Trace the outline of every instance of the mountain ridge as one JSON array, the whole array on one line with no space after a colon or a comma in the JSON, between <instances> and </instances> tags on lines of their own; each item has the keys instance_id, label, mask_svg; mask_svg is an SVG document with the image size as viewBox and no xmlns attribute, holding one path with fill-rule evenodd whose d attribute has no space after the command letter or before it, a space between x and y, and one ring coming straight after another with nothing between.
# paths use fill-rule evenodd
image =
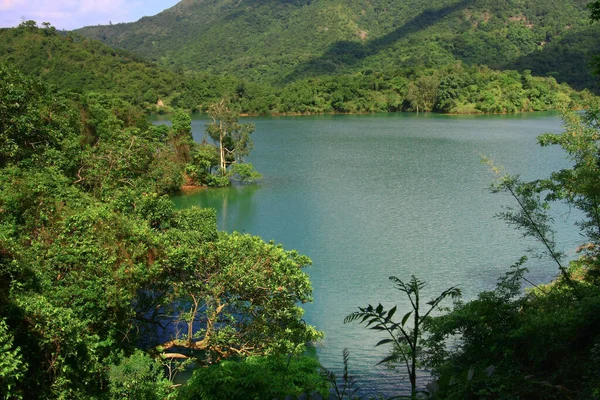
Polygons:
<instances>
[{"instance_id":1,"label":"mountain ridge","mask_svg":"<svg viewBox=\"0 0 600 400\"><path fill-rule=\"evenodd\" d=\"M467 64L488 65L497 69L530 69L523 60L544 50L550 44L555 45L583 31L593 38L600 30L597 26L589 26L587 0L560 0L550 3L533 0L435 0L425 4L415 0L396 1L382 0L296 0L288 1L266 0L186 0L156 15L132 23L81 28L78 33L99 39L112 46L134 51L166 67L205 71L216 74L231 75L253 81L281 85L307 77L342 74L368 70L380 71L410 67L439 67L461 61ZM595 39L576 66L582 76L573 77L571 60L562 60L557 72L541 68L539 75L551 75L580 89L587 87L596 89L594 77L585 69L591 54L600 50L600 39Z\"/></svg>"}]
</instances>

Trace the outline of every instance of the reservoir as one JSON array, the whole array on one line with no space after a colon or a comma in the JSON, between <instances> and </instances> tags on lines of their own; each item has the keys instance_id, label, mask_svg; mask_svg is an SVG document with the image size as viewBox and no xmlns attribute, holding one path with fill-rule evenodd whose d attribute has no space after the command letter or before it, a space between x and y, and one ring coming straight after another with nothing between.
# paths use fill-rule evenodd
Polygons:
<instances>
[{"instance_id":1,"label":"reservoir","mask_svg":"<svg viewBox=\"0 0 600 400\"><path fill-rule=\"evenodd\" d=\"M535 138L545 132L562 132L559 113L539 113L508 115L456 116L399 113L395 114L241 118L240 123L255 123L254 149L248 159L264 177L258 184L206 190L173 198L177 207L211 207L217 209L219 229L244 232L283 244L286 249L295 249L311 258L314 264L307 270L313 285L314 302L304 306L306 321L325 333L325 339L316 346L321 364L335 371L341 370L343 348L350 350L350 370L365 393L398 394L410 386L401 368L392 370L374 365L387 354L386 349L373 347L382 337L356 323L344 325L344 317L361 306L382 304L387 307L397 305L400 317L410 309L405 300L388 279L392 275L407 281L412 274L427 282L422 294L427 301L450 286L457 285L462 289L464 300L473 299L480 291L493 289L497 280L523 255L528 255L529 280L534 283L549 282L559 271L547 258L535 258L542 248L494 215L515 204L508 194L491 194L488 187L495 177L488 166L480 162L484 155L510 174L518 174L525 180L547 177L551 172L569 165L562 150L554 147L541 148ZM578 237L574 224L575 216L564 207L554 211L559 249L573 257ZM194 140L202 141L206 122L205 115L193 115ZM168 117L153 117L153 123L168 123ZM428 374L423 371L421 383L426 383Z\"/></svg>"}]
</instances>

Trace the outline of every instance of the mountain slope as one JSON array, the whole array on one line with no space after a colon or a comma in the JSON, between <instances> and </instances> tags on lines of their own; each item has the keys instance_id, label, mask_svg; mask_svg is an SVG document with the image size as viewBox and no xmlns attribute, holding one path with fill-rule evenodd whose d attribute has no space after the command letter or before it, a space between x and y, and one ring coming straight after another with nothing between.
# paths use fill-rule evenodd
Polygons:
<instances>
[{"instance_id":1,"label":"mountain slope","mask_svg":"<svg viewBox=\"0 0 600 400\"><path fill-rule=\"evenodd\" d=\"M591 43L586 44L586 48L600 49L600 28L589 26L586 0L558 0L551 2L536 0L434 0L427 2L411 0L186 0L153 17L146 17L135 23L89 27L78 30L84 35L100 39L110 45L137 52L163 65L237 76L260 82L283 83L310 76L347 73L362 70L388 70L400 67L436 67L460 60L469 64L484 64L496 68L518 66L527 70L526 57L585 29L591 30ZM560 81L567 79L568 75L559 70L552 74ZM590 75L578 80L591 84ZM573 67L561 63L560 70Z\"/></svg>"},{"instance_id":2,"label":"mountain slope","mask_svg":"<svg viewBox=\"0 0 600 400\"><path fill-rule=\"evenodd\" d=\"M226 97L239 112L253 114L355 113L397 111L434 111L448 113L497 113L579 107L588 94L575 92L566 85L558 85L553 78L532 78L530 73L520 74L514 71L495 71L485 67L471 67L456 63L443 67L433 68L394 69L387 72L368 71L335 76L298 79L281 87L273 87L269 84L244 81L239 78L206 74L194 71L176 72L159 67L125 51L112 49L98 41L85 38L75 33L61 35L53 27L38 28L32 20L17 28L0 30L0 63L10 63L31 76L37 76L66 90L80 92L107 93L154 112L165 111L157 103L170 107L181 107L194 110L206 110L209 104ZM375 43L372 48L386 45L382 40Z\"/></svg>"},{"instance_id":3,"label":"mountain slope","mask_svg":"<svg viewBox=\"0 0 600 400\"><path fill-rule=\"evenodd\" d=\"M96 40L91 40L75 33L62 34L50 26L39 28L32 21L17 28L0 29L0 63L11 64L27 75L39 77L65 90L79 92L110 93L126 100L130 103L157 111L157 103L194 109L200 105L215 102L226 92L237 85L237 81L204 74L186 74L159 67L130 52L112 48Z\"/></svg>"}]
</instances>

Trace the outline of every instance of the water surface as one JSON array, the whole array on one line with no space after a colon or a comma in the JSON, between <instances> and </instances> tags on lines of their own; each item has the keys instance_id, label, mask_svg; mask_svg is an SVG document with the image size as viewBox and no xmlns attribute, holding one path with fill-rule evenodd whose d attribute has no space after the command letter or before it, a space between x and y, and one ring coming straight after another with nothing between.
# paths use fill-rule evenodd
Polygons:
<instances>
[{"instance_id":1,"label":"water surface","mask_svg":"<svg viewBox=\"0 0 600 400\"><path fill-rule=\"evenodd\" d=\"M487 188L494 177L487 166L480 164L483 154L508 171L528 179L546 177L550 171L568 166L561 149L539 147L535 140L540 133L561 131L560 116L552 113L481 116L444 116L428 114L337 115L331 116L250 118L241 120L257 125L253 136L255 147L249 160L265 177L259 184L211 190L173 198L178 207L200 206L217 208L220 230L246 232L282 243L311 257L314 265L309 270L314 290L314 303L306 305L305 320L327 334L318 349L320 360L327 368L340 369L343 348L350 349L350 367L365 392L389 394L410 384L401 371L388 371L373 365L386 354L384 349L375 349L374 344L381 338L357 324L343 325L344 316L367 304L399 305L398 315L407 308L404 300L387 279L391 274L406 280L413 274L429 283L424 292L429 299L451 285L459 285L468 299L493 288L497 279L535 243L494 217L506 205L513 205L509 196L490 193ZM530 269L529 279L534 283L547 282L556 276L557 268L548 261L533 259L527 264ZM559 246L572 255L577 236L573 229L568 229L567 210L563 209L555 215L561 232ZM206 122L201 115L193 118L194 139L202 140Z\"/></svg>"}]
</instances>

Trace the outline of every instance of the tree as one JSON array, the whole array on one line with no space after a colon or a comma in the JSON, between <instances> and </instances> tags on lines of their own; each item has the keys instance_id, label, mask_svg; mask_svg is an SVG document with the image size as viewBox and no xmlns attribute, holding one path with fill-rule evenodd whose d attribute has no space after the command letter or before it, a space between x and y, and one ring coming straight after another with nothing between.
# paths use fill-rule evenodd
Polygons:
<instances>
[{"instance_id":1,"label":"tree","mask_svg":"<svg viewBox=\"0 0 600 400\"><path fill-rule=\"evenodd\" d=\"M192 157L191 154L194 143L192 137L191 118L189 114L182 110L177 110L171 119L172 123L172 128L170 134L170 141L175 150L178 160L185 163L191 161Z\"/></svg>"},{"instance_id":2,"label":"tree","mask_svg":"<svg viewBox=\"0 0 600 400\"><path fill-rule=\"evenodd\" d=\"M173 339L160 345L158 350L165 351L177 348L187 350L183 357L192 357L203 363L212 363L226 358L265 354L296 354L301 353L305 343L318 339L322 335L301 320L303 310L297 305L311 300L311 288L308 276L301 269L310 264L310 260L294 251L285 251L282 247L248 235L220 233L215 240L199 244L198 240L188 240L181 237L188 234L172 230L166 234L178 241L178 247L172 250L166 264L171 272L173 290L161 300L165 308L164 320L168 315L177 328Z\"/></svg>"},{"instance_id":3,"label":"tree","mask_svg":"<svg viewBox=\"0 0 600 400\"><path fill-rule=\"evenodd\" d=\"M437 89L436 100L434 107L435 111L446 113L451 112L455 107L461 91L464 85L463 78L457 73L445 76L441 79Z\"/></svg>"},{"instance_id":4,"label":"tree","mask_svg":"<svg viewBox=\"0 0 600 400\"><path fill-rule=\"evenodd\" d=\"M293 356L272 355L268 356L251 356L239 361L233 360L195 370L193 375L184 387L178 392L178 399L185 400L191 399L214 400L276 399L291 398L301 398L319 392L325 399L328 393L328 384L319 373L319 363L317 359L306 356Z\"/></svg>"},{"instance_id":5,"label":"tree","mask_svg":"<svg viewBox=\"0 0 600 400\"><path fill-rule=\"evenodd\" d=\"M162 366L159 362L140 350L136 350L132 355L121 359L119 364L110 366L109 375L109 391L111 399L152 400L161 400L168 399L169 395L172 391L171 382L165 378L162 370Z\"/></svg>"},{"instance_id":6,"label":"tree","mask_svg":"<svg viewBox=\"0 0 600 400\"><path fill-rule=\"evenodd\" d=\"M65 144L78 135L80 127L77 113L68 103L66 97L36 80L27 78L15 70L4 66L0 66L0 168L9 163L15 163L51 149L66 151Z\"/></svg>"},{"instance_id":7,"label":"tree","mask_svg":"<svg viewBox=\"0 0 600 400\"><path fill-rule=\"evenodd\" d=\"M435 103L439 82L439 78L434 75L423 75L417 79L414 83L410 83L408 87L408 92L405 99L410 103L412 108L418 112L419 110L426 111L430 111Z\"/></svg>"},{"instance_id":8,"label":"tree","mask_svg":"<svg viewBox=\"0 0 600 400\"><path fill-rule=\"evenodd\" d=\"M461 296L461 291L456 286L447 289L434 299L426 303L430 307L423 312L421 304L421 290L425 287L425 283L412 275L410 281L406 283L394 276L388 278L395 283L398 290L406 295L410 302L412 310L406 313L400 321L392 320L397 310L397 305L387 311L380 303L376 308L371 305L365 307L359 307L359 311L349 314L344 320L344 324L359 320L359 323L367 323L367 327L372 330L386 332L390 338L379 341L376 345L392 344L391 354L383 359L378 364L391 363L400 361L407 369L411 386L411 399L416 398L417 392L416 371L422 350L420 342L424 332L423 326L431 314L445 298L450 297L455 299ZM412 316L412 326L407 328L406 324Z\"/></svg>"},{"instance_id":9,"label":"tree","mask_svg":"<svg viewBox=\"0 0 600 400\"><path fill-rule=\"evenodd\" d=\"M211 121L207 126L207 134L214 140L218 147L219 153L219 173L224 176L227 174L227 169L230 165L243 162L245 156L248 156L253 147L253 143L250 138L251 133L255 130L253 124L241 124L238 122L239 114L231 109L225 100L221 100L220 102L212 105L208 111Z\"/></svg>"},{"instance_id":10,"label":"tree","mask_svg":"<svg viewBox=\"0 0 600 400\"><path fill-rule=\"evenodd\" d=\"M34 31L37 29L37 22L34 20L27 20L21 22L18 27L20 28L24 28L29 30Z\"/></svg>"}]
</instances>

